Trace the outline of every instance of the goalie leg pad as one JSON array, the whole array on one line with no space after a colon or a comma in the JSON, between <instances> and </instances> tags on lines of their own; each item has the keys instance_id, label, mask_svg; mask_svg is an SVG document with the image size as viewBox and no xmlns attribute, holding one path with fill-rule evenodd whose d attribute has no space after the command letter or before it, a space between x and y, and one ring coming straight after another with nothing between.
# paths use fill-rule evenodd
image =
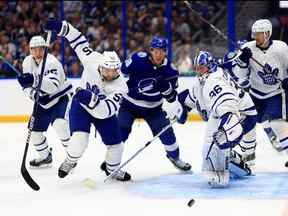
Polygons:
<instances>
[{"instance_id":1,"label":"goalie leg pad","mask_svg":"<svg viewBox=\"0 0 288 216\"><path fill-rule=\"evenodd\" d=\"M254 128L251 130L243 136L243 138L240 143L239 145L242 152L242 156L243 160L244 161L248 164L247 165L251 166L255 165L255 161L256 155L255 157L256 143L256 128Z\"/></svg>"},{"instance_id":2,"label":"goalie leg pad","mask_svg":"<svg viewBox=\"0 0 288 216\"><path fill-rule=\"evenodd\" d=\"M209 118L206 132L205 137L206 137L205 142L203 146L203 150L202 155L203 155L202 170L204 174L207 179L207 183L212 187L226 187L229 183L229 172L228 168L230 159L230 149L220 149L216 144L213 139L213 135L215 132L215 130L218 130L219 119L211 117Z\"/></svg>"},{"instance_id":3,"label":"goalie leg pad","mask_svg":"<svg viewBox=\"0 0 288 216\"><path fill-rule=\"evenodd\" d=\"M216 171L214 172L206 172L204 173L207 179L208 185L213 188L220 188L227 187L229 183L229 172L227 171Z\"/></svg>"}]
</instances>

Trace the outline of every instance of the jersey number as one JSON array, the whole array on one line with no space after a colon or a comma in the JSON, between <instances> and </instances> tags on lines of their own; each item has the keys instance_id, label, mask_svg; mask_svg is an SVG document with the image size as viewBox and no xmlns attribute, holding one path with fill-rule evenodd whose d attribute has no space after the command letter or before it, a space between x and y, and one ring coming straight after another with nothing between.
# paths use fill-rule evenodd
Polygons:
<instances>
[{"instance_id":1,"label":"jersey number","mask_svg":"<svg viewBox=\"0 0 288 216\"><path fill-rule=\"evenodd\" d=\"M87 56L91 54L92 52L92 51L89 47L85 47L82 49L83 53L84 51Z\"/></svg>"},{"instance_id":2,"label":"jersey number","mask_svg":"<svg viewBox=\"0 0 288 216\"><path fill-rule=\"evenodd\" d=\"M113 96L113 100L116 102L119 102L122 98L122 94L121 93L117 93Z\"/></svg>"},{"instance_id":3,"label":"jersey number","mask_svg":"<svg viewBox=\"0 0 288 216\"><path fill-rule=\"evenodd\" d=\"M209 94L210 97L212 98L218 94L222 91L222 88L218 85L217 84Z\"/></svg>"}]
</instances>

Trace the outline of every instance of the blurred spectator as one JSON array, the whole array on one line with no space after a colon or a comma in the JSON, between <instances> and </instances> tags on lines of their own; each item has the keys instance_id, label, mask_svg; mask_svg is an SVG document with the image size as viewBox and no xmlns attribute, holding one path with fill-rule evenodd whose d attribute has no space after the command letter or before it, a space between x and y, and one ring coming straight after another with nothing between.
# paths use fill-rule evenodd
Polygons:
<instances>
[{"instance_id":1,"label":"blurred spectator","mask_svg":"<svg viewBox=\"0 0 288 216\"><path fill-rule=\"evenodd\" d=\"M193 73L192 70L192 61L190 57L191 47L191 45L190 44L186 44L181 47L181 52L179 52L179 56L177 62L176 61L176 66L180 74L185 75L191 75Z\"/></svg>"},{"instance_id":2,"label":"blurred spectator","mask_svg":"<svg viewBox=\"0 0 288 216\"><path fill-rule=\"evenodd\" d=\"M59 18L59 1L0 1L0 53L21 70L21 64L25 56L29 55L29 41L32 36L43 33L41 26L50 17L54 17ZM88 39L91 47L99 52L115 49L122 58L124 53L121 40L121 23L122 9L121 1L108 1L101 0L97 1L64 1L64 8L65 18L80 30ZM167 19L165 16L165 1L154 2L150 1L127 1L126 7L127 19L127 53L130 55L135 52L148 48L151 37L155 35L165 35L165 26ZM183 45L192 43L192 32L204 27L199 23L199 18L191 15L188 8L180 6L180 2L172 1L172 33L173 37L172 48L173 50ZM64 53L65 59L64 68L68 76L77 77L81 75L83 69L77 60L74 52L66 45ZM209 1L196 1L195 5L204 17L208 19L219 9L216 3L211 4ZM61 55L60 38L51 45L51 53L60 59ZM0 62L0 76L5 77L14 76L14 73L10 73L6 65ZM181 70L189 66L189 61L186 54L182 54L179 66Z\"/></svg>"}]
</instances>

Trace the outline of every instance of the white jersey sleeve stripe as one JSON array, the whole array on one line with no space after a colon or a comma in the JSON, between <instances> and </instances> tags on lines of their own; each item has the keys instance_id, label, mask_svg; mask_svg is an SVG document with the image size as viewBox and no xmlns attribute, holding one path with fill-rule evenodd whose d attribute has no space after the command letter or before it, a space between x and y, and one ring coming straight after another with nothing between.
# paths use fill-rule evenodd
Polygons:
<instances>
[{"instance_id":1,"label":"white jersey sleeve stripe","mask_svg":"<svg viewBox=\"0 0 288 216\"><path fill-rule=\"evenodd\" d=\"M79 45L80 45L84 43L88 43L86 39L85 40L78 42L73 48L75 51L76 49Z\"/></svg>"},{"instance_id":2,"label":"white jersey sleeve stripe","mask_svg":"<svg viewBox=\"0 0 288 216\"><path fill-rule=\"evenodd\" d=\"M80 38L82 37L82 33L80 33L76 38L68 42L71 44L75 42ZM68 26L69 26L69 25L68 24Z\"/></svg>"}]
</instances>

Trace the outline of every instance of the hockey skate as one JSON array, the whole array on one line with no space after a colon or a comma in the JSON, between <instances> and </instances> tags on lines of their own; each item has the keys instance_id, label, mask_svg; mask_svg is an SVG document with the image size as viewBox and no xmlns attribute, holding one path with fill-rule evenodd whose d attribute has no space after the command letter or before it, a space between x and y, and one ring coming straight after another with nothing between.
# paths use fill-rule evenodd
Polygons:
<instances>
[{"instance_id":1,"label":"hockey skate","mask_svg":"<svg viewBox=\"0 0 288 216\"><path fill-rule=\"evenodd\" d=\"M50 147L49 152L49 153L47 157L43 159L44 158L37 158L30 161L30 163L29 163L31 168L47 168L52 167L52 150Z\"/></svg>"},{"instance_id":2,"label":"hockey skate","mask_svg":"<svg viewBox=\"0 0 288 216\"><path fill-rule=\"evenodd\" d=\"M75 162L70 161L67 159L65 159L65 160L61 165L59 168L58 172L58 176L61 178L63 178L67 176L73 169L74 168L76 167L77 163Z\"/></svg>"},{"instance_id":3,"label":"hockey skate","mask_svg":"<svg viewBox=\"0 0 288 216\"><path fill-rule=\"evenodd\" d=\"M115 173L112 177L112 179L115 179L119 181L127 181L131 180L131 175L127 172L125 172L121 170L119 170L119 171ZM108 175L109 177L110 173L107 169L106 164L106 162L103 162L100 167L102 171L104 171L107 177Z\"/></svg>"},{"instance_id":4,"label":"hockey skate","mask_svg":"<svg viewBox=\"0 0 288 216\"><path fill-rule=\"evenodd\" d=\"M190 168L192 168L190 164L185 162L178 158L179 159L175 159L171 157L168 155L166 155L167 157L176 168L182 171L188 171L192 169Z\"/></svg>"}]
</instances>

